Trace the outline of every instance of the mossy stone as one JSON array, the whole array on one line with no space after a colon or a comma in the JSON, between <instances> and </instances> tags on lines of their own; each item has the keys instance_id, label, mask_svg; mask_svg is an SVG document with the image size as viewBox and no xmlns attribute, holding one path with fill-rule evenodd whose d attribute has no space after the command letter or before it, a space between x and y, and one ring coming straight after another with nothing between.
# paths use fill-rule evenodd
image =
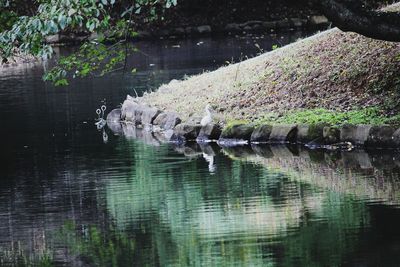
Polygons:
<instances>
[{"instance_id":1,"label":"mossy stone","mask_svg":"<svg viewBox=\"0 0 400 267\"><path fill-rule=\"evenodd\" d=\"M221 134L221 139L229 139L246 140L250 140L252 134L254 130L254 126L250 124L240 124L236 125L233 125L224 129Z\"/></svg>"},{"instance_id":2,"label":"mossy stone","mask_svg":"<svg viewBox=\"0 0 400 267\"><path fill-rule=\"evenodd\" d=\"M268 142L272 131L272 125L261 125L254 130L251 136L251 137L250 141L254 143L264 143Z\"/></svg>"}]
</instances>

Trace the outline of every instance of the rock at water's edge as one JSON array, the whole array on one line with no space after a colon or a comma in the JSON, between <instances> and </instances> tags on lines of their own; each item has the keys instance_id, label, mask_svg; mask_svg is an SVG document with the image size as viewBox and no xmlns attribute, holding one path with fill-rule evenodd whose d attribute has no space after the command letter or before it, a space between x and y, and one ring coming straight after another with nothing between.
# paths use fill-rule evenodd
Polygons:
<instances>
[{"instance_id":1,"label":"rock at water's edge","mask_svg":"<svg viewBox=\"0 0 400 267\"><path fill-rule=\"evenodd\" d=\"M264 125L257 127L253 132L251 136L250 141L253 143L264 143L268 142L272 131L272 125Z\"/></svg>"},{"instance_id":2,"label":"rock at water's edge","mask_svg":"<svg viewBox=\"0 0 400 267\"><path fill-rule=\"evenodd\" d=\"M326 144L332 144L339 143L340 141L340 129L335 127L334 127L327 126L323 128L323 143Z\"/></svg>"},{"instance_id":3,"label":"rock at water's edge","mask_svg":"<svg viewBox=\"0 0 400 267\"><path fill-rule=\"evenodd\" d=\"M293 124L291 125L273 125L271 133L269 142L272 143L277 142L275 143L290 142L295 142L297 137L297 125Z\"/></svg>"},{"instance_id":4,"label":"rock at water's edge","mask_svg":"<svg viewBox=\"0 0 400 267\"><path fill-rule=\"evenodd\" d=\"M177 139L180 140L179 137L183 137L186 141L196 140L197 136L198 137L201 127L201 125L195 125L187 124L181 123L183 124L178 124L174 129L174 137L175 135Z\"/></svg>"},{"instance_id":5,"label":"rock at water's edge","mask_svg":"<svg viewBox=\"0 0 400 267\"><path fill-rule=\"evenodd\" d=\"M121 109L117 108L119 109L114 109L109 113L108 114L106 119L108 124L109 121L110 122L120 122L121 120Z\"/></svg>"},{"instance_id":6,"label":"rock at water's edge","mask_svg":"<svg viewBox=\"0 0 400 267\"><path fill-rule=\"evenodd\" d=\"M144 107L142 111L141 118L141 123L144 125L149 125L153 124L153 123L156 118L161 112L159 109L152 107Z\"/></svg>"},{"instance_id":7,"label":"rock at water's edge","mask_svg":"<svg viewBox=\"0 0 400 267\"><path fill-rule=\"evenodd\" d=\"M218 140L221 134L221 127L217 124L208 124L208 125L201 127L201 129L198 135L197 140L199 142L209 141L214 140Z\"/></svg>"},{"instance_id":8,"label":"rock at water's edge","mask_svg":"<svg viewBox=\"0 0 400 267\"><path fill-rule=\"evenodd\" d=\"M394 144L395 142L396 147L399 147L400 145L400 128L398 129L394 132L392 136L393 140Z\"/></svg>"},{"instance_id":9,"label":"rock at water's edge","mask_svg":"<svg viewBox=\"0 0 400 267\"><path fill-rule=\"evenodd\" d=\"M365 143L366 146L370 147L391 148L396 147L397 145L394 138L394 134L396 130L395 128L388 126L374 126L369 130L369 135Z\"/></svg>"},{"instance_id":10,"label":"rock at water's edge","mask_svg":"<svg viewBox=\"0 0 400 267\"><path fill-rule=\"evenodd\" d=\"M154 120L153 124L159 126L161 129L166 130L171 130L177 125L180 123L181 123L181 119L179 118L177 113L171 112L166 112L164 113L160 113Z\"/></svg>"},{"instance_id":11,"label":"rock at water's edge","mask_svg":"<svg viewBox=\"0 0 400 267\"><path fill-rule=\"evenodd\" d=\"M137 104L137 103L127 99L127 100L124 101L121 110L121 119L125 121L135 123L136 121L136 115L137 111L139 108L139 104Z\"/></svg>"},{"instance_id":12,"label":"rock at water's edge","mask_svg":"<svg viewBox=\"0 0 400 267\"><path fill-rule=\"evenodd\" d=\"M325 125L321 124L301 124L303 125L298 125L297 140L297 142L305 144L317 139L323 137L323 130Z\"/></svg>"},{"instance_id":13,"label":"rock at water's edge","mask_svg":"<svg viewBox=\"0 0 400 267\"><path fill-rule=\"evenodd\" d=\"M359 145L364 145L368 138L370 130L373 127L370 125L343 125L341 129L340 130L340 141L343 142L351 142L352 144Z\"/></svg>"},{"instance_id":14,"label":"rock at water's edge","mask_svg":"<svg viewBox=\"0 0 400 267\"><path fill-rule=\"evenodd\" d=\"M240 125L235 125L230 127L223 130L221 134L220 139L229 139L244 140L249 141L254 130L254 126L253 125L245 124L238 124Z\"/></svg>"}]
</instances>

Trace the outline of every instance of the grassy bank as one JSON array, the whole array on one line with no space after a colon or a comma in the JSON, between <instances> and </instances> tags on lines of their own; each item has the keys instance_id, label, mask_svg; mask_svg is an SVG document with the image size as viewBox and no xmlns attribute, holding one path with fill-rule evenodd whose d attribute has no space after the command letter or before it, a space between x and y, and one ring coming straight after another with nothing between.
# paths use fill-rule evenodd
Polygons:
<instances>
[{"instance_id":1,"label":"grassy bank","mask_svg":"<svg viewBox=\"0 0 400 267\"><path fill-rule=\"evenodd\" d=\"M215 107L217 119L223 122L235 120L243 120L251 122L272 120L278 123L289 120L293 122L311 116L331 119L327 114L340 118L347 114L357 115L361 119L356 121L362 123L371 121L377 123L397 123L397 118L387 119L397 114L400 107L400 44L369 39L354 33L345 33L337 29L332 29L246 61L226 66L214 71L191 77L182 81L174 81L160 87L157 91L144 96L142 100L165 110L174 110L181 114L183 118L193 115L202 115L207 102ZM399 10L400 4L394 4L390 9ZM344 120L334 118L333 122Z\"/></svg>"},{"instance_id":2,"label":"grassy bank","mask_svg":"<svg viewBox=\"0 0 400 267\"><path fill-rule=\"evenodd\" d=\"M328 110L322 108L298 110L289 111L280 116L268 115L253 122L257 125L266 124L291 124L295 123L306 124L317 124L322 123L330 125L335 125L339 126L347 124L357 125L361 124L378 125L386 124L400 126L400 115L388 115L383 113L385 112L376 107L370 107L364 109L345 111L344 112Z\"/></svg>"}]
</instances>

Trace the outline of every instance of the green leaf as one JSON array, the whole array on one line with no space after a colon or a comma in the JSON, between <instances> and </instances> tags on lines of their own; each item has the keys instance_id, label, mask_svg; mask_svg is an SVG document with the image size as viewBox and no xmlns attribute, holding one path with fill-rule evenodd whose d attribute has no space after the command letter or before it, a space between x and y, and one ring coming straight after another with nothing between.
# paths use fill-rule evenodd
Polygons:
<instances>
[{"instance_id":1,"label":"green leaf","mask_svg":"<svg viewBox=\"0 0 400 267\"><path fill-rule=\"evenodd\" d=\"M95 26L95 25L94 21L90 20L88 22L87 20L86 27L87 29L92 32L94 30Z\"/></svg>"}]
</instances>

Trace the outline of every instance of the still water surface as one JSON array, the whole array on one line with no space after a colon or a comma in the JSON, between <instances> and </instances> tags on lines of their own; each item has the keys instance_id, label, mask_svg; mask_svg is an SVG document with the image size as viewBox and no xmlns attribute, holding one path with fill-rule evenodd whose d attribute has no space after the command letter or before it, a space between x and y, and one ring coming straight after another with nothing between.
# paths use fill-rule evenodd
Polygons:
<instances>
[{"instance_id":1,"label":"still water surface","mask_svg":"<svg viewBox=\"0 0 400 267\"><path fill-rule=\"evenodd\" d=\"M144 54L131 58L130 64L138 68L138 75L132 76L115 73L100 79L75 80L66 88L55 88L41 81L42 66L2 70L0 78L1 149L0 226L0 266L400 266L400 155L395 151L368 151L342 152L308 151L298 147L247 147L222 149L217 146L199 146L195 144L183 147L162 144L148 133L135 132L136 139L116 136L107 128L108 141L104 143L103 134L94 127L95 111L105 100L109 109L115 107L129 94L156 88L160 83L220 66L226 61L258 53L254 41L267 50L274 44L294 41L298 35L274 39L210 39L187 41L168 41L138 44Z\"/></svg>"}]
</instances>

